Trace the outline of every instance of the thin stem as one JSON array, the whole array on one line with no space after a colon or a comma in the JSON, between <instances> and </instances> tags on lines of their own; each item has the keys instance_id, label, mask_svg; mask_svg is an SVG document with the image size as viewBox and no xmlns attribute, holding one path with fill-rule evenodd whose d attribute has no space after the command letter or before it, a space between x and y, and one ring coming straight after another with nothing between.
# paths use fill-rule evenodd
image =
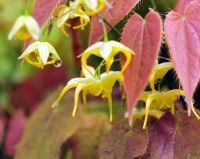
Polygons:
<instances>
[{"instance_id":1,"label":"thin stem","mask_svg":"<svg viewBox=\"0 0 200 159\"><path fill-rule=\"evenodd\" d=\"M99 65L95 71L95 76L97 76L100 80L101 67L104 66L105 66L105 60L103 60ZM114 62L116 62L120 61L120 59L115 59Z\"/></svg>"},{"instance_id":2,"label":"thin stem","mask_svg":"<svg viewBox=\"0 0 200 159\"><path fill-rule=\"evenodd\" d=\"M157 9L156 4L154 1L155 0L151 0L151 5L152 3L153 9L157 10L155 9Z\"/></svg>"},{"instance_id":3,"label":"thin stem","mask_svg":"<svg viewBox=\"0 0 200 159\"><path fill-rule=\"evenodd\" d=\"M101 68L104 64L105 66L105 60L102 60L102 61L99 65L95 71L95 77L96 75L99 80L100 78Z\"/></svg>"},{"instance_id":4,"label":"thin stem","mask_svg":"<svg viewBox=\"0 0 200 159\"><path fill-rule=\"evenodd\" d=\"M28 13L29 5L31 4L32 0L28 0L26 4L25 11L24 10L25 13L23 14L28 15L29 11Z\"/></svg>"},{"instance_id":5,"label":"thin stem","mask_svg":"<svg viewBox=\"0 0 200 159\"><path fill-rule=\"evenodd\" d=\"M111 24L103 17L99 14L97 14L98 17L102 17L101 18L104 22L106 24L120 36L121 36L121 34L119 30Z\"/></svg>"},{"instance_id":6,"label":"thin stem","mask_svg":"<svg viewBox=\"0 0 200 159\"><path fill-rule=\"evenodd\" d=\"M69 11L56 18L51 19L49 23L47 25L43 30L42 34L43 36L49 27L51 25L57 20L61 18L71 11L73 10L69 10Z\"/></svg>"},{"instance_id":7,"label":"thin stem","mask_svg":"<svg viewBox=\"0 0 200 159\"><path fill-rule=\"evenodd\" d=\"M98 14L97 15L97 16L102 26L104 35L104 42L108 41L108 38L106 28L104 22L103 17Z\"/></svg>"},{"instance_id":8,"label":"thin stem","mask_svg":"<svg viewBox=\"0 0 200 159\"><path fill-rule=\"evenodd\" d=\"M160 59L163 59L169 61L172 59L166 57L158 56Z\"/></svg>"}]
</instances>

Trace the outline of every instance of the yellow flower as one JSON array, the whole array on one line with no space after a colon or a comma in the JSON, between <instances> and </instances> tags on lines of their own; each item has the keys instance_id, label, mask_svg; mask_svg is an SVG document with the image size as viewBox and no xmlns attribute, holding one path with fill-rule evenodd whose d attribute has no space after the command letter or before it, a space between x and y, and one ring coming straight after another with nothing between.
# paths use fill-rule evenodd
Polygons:
<instances>
[{"instance_id":1,"label":"yellow flower","mask_svg":"<svg viewBox=\"0 0 200 159\"><path fill-rule=\"evenodd\" d=\"M157 64L156 65L153 70L150 76L149 81L150 86L152 90L155 90L155 84L158 80L163 78L169 70L173 69L173 65L172 62L163 62L165 63Z\"/></svg>"},{"instance_id":2,"label":"yellow flower","mask_svg":"<svg viewBox=\"0 0 200 159\"><path fill-rule=\"evenodd\" d=\"M145 115L145 108L137 108L135 106L132 112L133 118L132 124L134 124L135 121L139 119L142 119ZM152 116L156 118L156 119L160 119L160 118L164 113L164 112L160 110L150 109L149 108L148 115L151 116ZM127 111L125 114L125 118L128 118L129 117L129 113Z\"/></svg>"},{"instance_id":3,"label":"yellow flower","mask_svg":"<svg viewBox=\"0 0 200 159\"><path fill-rule=\"evenodd\" d=\"M116 41L109 41L105 42L98 42L94 44L84 51L81 55L81 62L83 67L92 75L92 73L88 67L87 63L87 59L92 55L94 55L102 58L105 60L106 70L107 74L109 72L110 68L114 61L114 56L121 52L122 53L125 55L126 59L126 61L123 67L122 68L121 72L123 73L131 61L132 55L134 55L134 52L130 49L122 44Z\"/></svg>"},{"instance_id":4,"label":"yellow flower","mask_svg":"<svg viewBox=\"0 0 200 159\"><path fill-rule=\"evenodd\" d=\"M66 5L62 5L58 7L54 12L54 18L57 18L57 25L66 36L68 36L68 32L67 34L65 27L68 26L66 27L71 27L71 25L67 22L70 20L75 19L79 19L80 23L79 25L75 26L73 26L73 29L77 29L81 28L83 30L85 27L90 21L90 19L86 14L82 13L75 12L75 11L70 8L72 7L67 7ZM80 8L79 10L81 10Z\"/></svg>"},{"instance_id":5,"label":"yellow flower","mask_svg":"<svg viewBox=\"0 0 200 159\"><path fill-rule=\"evenodd\" d=\"M185 96L185 94L183 90L176 89L165 92L153 91L147 91L142 93L140 97L140 100L144 101L146 103L145 110L145 118L143 126L143 129L147 128L146 127L147 122L148 118L149 111L150 109L157 110L167 109L170 108L172 113L174 113L174 103L177 98L181 96ZM191 108L195 116L196 116L199 121L200 118L198 114L197 114L193 105L193 103L191 103Z\"/></svg>"},{"instance_id":6,"label":"yellow flower","mask_svg":"<svg viewBox=\"0 0 200 159\"><path fill-rule=\"evenodd\" d=\"M83 8L85 14L90 15L88 16L92 16L101 11L102 11L107 3L107 1L105 0L76 0L73 2L71 2L70 6L75 10L78 12L79 12L79 9L80 7Z\"/></svg>"},{"instance_id":7,"label":"yellow flower","mask_svg":"<svg viewBox=\"0 0 200 159\"><path fill-rule=\"evenodd\" d=\"M94 96L98 96L100 95L108 100L109 109L110 113L110 122L112 122L112 99L111 95L114 84L118 81L121 82L123 81L123 76L121 72L117 71L109 71L111 72L101 74L100 77L100 79L91 77L90 74L85 74L86 77L84 78L75 78L71 79L63 89L57 100L53 103L52 108L55 107L67 91L72 88L76 87L75 94L74 108L72 114L73 118L75 116L78 105L78 101L80 92L82 91L82 92L84 107L86 110L86 98L87 94L90 94ZM86 70L82 72L84 73Z\"/></svg>"},{"instance_id":8,"label":"yellow flower","mask_svg":"<svg viewBox=\"0 0 200 159\"><path fill-rule=\"evenodd\" d=\"M40 35L40 28L38 24L35 19L31 16L27 16L23 15L25 16L20 16L16 21L13 26L8 36L8 40L10 40L14 38L17 39L22 40L24 41L29 39L32 38L35 40L38 40Z\"/></svg>"},{"instance_id":9,"label":"yellow flower","mask_svg":"<svg viewBox=\"0 0 200 159\"><path fill-rule=\"evenodd\" d=\"M59 67L62 63L62 62L58 54L52 45L47 42L43 42L37 41L29 45L18 59L24 59L29 63L37 67L42 68L46 65L54 64L55 67Z\"/></svg>"}]
</instances>

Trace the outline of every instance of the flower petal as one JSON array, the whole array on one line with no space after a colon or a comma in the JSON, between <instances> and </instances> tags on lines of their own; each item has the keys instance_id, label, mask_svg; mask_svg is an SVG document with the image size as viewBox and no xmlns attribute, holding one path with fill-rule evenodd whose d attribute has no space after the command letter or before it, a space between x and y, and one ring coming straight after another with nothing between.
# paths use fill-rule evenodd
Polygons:
<instances>
[{"instance_id":1,"label":"flower petal","mask_svg":"<svg viewBox=\"0 0 200 159\"><path fill-rule=\"evenodd\" d=\"M51 44L47 42L43 42L48 48L49 49L49 53L53 53L51 54L55 55L56 58L60 60L60 58L57 52L53 46Z\"/></svg>"},{"instance_id":2,"label":"flower petal","mask_svg":"<svg viewBox=\"0 0 200 159\"><path fill-rule=\"evenodd\" d=\"M91 78L83 78L79 77L81 78L74 78L68 81L67 85L69 85L78 84L78 83L86 81L90 79Z\"/></svg>"},{"instance_id":3,"label":"flower petal","mask_svg":"<svg viewBox=\"0 0 200 159\"><path fill-rule=\"evenodd\" d=\"M47 46L43 43L41 42L38 46L38 51L41 59L44 65L45 64L46 64L48 60L49 54L49 50L48 46Z\"/></svg>"},{"instance_id":4,"label":"flower petal","mask_svg":"<svg viewBox=\"0 0 200 159\"><path fill-rule=\"evenodd\" d=\"M27 29L28 31L32 36L34 40L38 40L40 36L40 28L38 24L35 19L31 16L27 16L25 19L25 22L24 20Z\"/></svg>"},{"instance_id":5,"label":"flower petal","mask_svg":"<svg viewBox=\"0 0 200 159\"><path fill-rule=\"evenodd\" d=\"M106 42L102 44L100 48L100 54L105 60L111 55L112 51L112 46L107 42Z\"/></svg>"},{"instance_id":6,"label":"flower petal","mask_svg":"<svg viewBox=\"0 0 200 159\"><path fill-rule=\"evenodd\" d=\"M24 23L25 16L20 16L16 21L13 26L11 30L8 35L8 40L9 40L13 39L17 32L23 27Z\"/></svg>"},{"instance_id":7,"label":"flower petal","mask_svg":"<svg viewBox=\"0 0 200 159\"><path fill-rule=\"evenodd\" d=\"M94 75L95 75L95 69L93 67L89 66L88 67L90 71L89 73L87 70L88 69L85 69L82 65L82 71L85 77L88 78L93 78L93 77L90 73L90 72Z\"/></svg>"},{"instance_id":8,"label":"flower petal","mask_svg":"<svg viewBox=\"0 0 200 159\"><path fill-rule=\"evenodd\" d=\"M17 58L20 59L24 58L24 57L32 52L37 49L37 48L40 43L41 42L38 41L34 42L28 46L25 50L21 55L21 56Z\"/></svg>"},{"instance_id":9,"label":"flower petal","mask_svg":"<svg viewBox=\"0 0 200 159\"><path fill-rule=\"evenodd\" d=\"M96 11L95 10L97 9L98 5L98 1L96 0L84 0L84 3L86 7L90 10Z\"/></svg>"},{"instance_id":10,"label":"flower petal","mask_svg":"<svg viewBox=\"0 0 200 159\"><path fill-rule=\"evenodd\" d=\"M111 40L111 41L108 42L111 47L112 45L112 47L120 49L122 51L127 51L133 54L134 55L135 54L131 49L119 42Z\"/></svg>"}]
</instances>

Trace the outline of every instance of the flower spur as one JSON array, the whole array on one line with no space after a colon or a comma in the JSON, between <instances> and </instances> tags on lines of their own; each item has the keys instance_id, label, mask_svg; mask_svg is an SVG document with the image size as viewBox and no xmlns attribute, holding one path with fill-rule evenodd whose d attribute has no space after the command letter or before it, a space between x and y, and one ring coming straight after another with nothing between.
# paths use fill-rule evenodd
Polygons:
<instances>
[{"instance_id":1,"label":"flower spur","mask_svg":"<svg viewBox=\"0 0 200 159\"><path fill-rule=\"evenodd\" d=\"M65 5L62 5L55 9L53 16L57 19L57 26L62 29L61 30L64 34L64 35L68 36L68 32L67 34L65 27L68 26L66 27L71 27L71 24L68 23L69 20L76 19L78 18L80 22L80 24L76 26L73 26L73 29L77 29L81 28L83 30L85 27L90 21L90 20L89 16L88 16L81 11L81 8L79 8L79 12L76 12L69 7Z\"/></svg>"},{"instance_id":2,"label":"flower spur","mask_svg":"<svg viewBox=\"0 0 200 159\"><path fill-rule=\"evenodd\" d=\"M152 90L155 90L155 84L159 79L163 79L163 78L169 70L173 69L173 65L172 62L164 62L160 64L156 64L155 67L154 67L149 79L149 83Z\"/></svg>"},{"instance_id":3,"label":"flower spur","mask_svg":"<svg viewBox=\"0 0 200 159\"><path fill-rule=\"evenodd\" d=\"M146 103L145 108L145 117L143 127L143 129L145 129L147 124L148 116L150 109L156 110L171 109L171 112L174 113L174 103L176 99L181 96L185 96L185 95L184 91L179 89L175 89L164 92L162 92L155 90L155 83L159 80L157 79L162 79L167 73L169 70L173 69L173 65L172 62L163 62L165 63L157 64L155 65L149 79L150 89L151 87L152 91L145 91L141 94L140 99L140 100L145 102ZM198 119L200 119L199 115L197 114L193 105L193 103L191 103L190 106L194 114L197 118Z\"/></svg>"},{"instance_id":4,"label":"flower spur","mask_svg":"<svg viewBox=\"0 0 200 159\"><path fill-rule=\"evenodd\" d=\"M29 45L18 59L23 59L29 63L39 68L44 68L45 64L46 65L54 64L55 67L59 67L62 63L62 62L58 54L52 45L47 42L43 42L37 41Z\"/></svg>"},{"instance_id":5,"label":"flower spur","mask_svg":"<svg viewBox=\"0 0 200 159\"><path fill-rule=\"evenodd\" d=\"M140 99L140 100L145 102L146 103L145 110L145 117L143 127L144 130L146 127L147 122L148 118L149 110L151 109L156 110L171 109L171 112L174 113L174 103L176 99L181 96L185 96L185 94L183 90L175 89L165 92L153 91L146 91L141 94ZM192 102L190 105L192 111L199 121L200 117L195 110L195 109Z\"/></svg>"},{"instance_id":6,"label":"flower spur","mask_svg":"<svg viewBox=\"0 0 200 159\"><path fill-rule=\"evenodd\" d=\"M80 55L81 57L81 62L83 67L92 75L92 73L89 68L87 64L87 59L92 55L94 55L102 58L105 60L106 70L107 74L109 72L110 68L114 61L114 56L121 52L121 53L125 55L126 59L126 61L123 66L121 70L122 74L128 66L131 61L132 55L134 55L134 52L130 49L124 45L116 41L107 41L105 42L98 42L94 44L87 49Z\"/></svg>"},{"instance_id":7,"label":"flower spur","mask_svg":"<svg viewBox=\"0 0 200 159\"><path fill-rule=\"evenodd\" d=\"M112 122L112 98L111 94L115 83L118 81L121 83L123 80L123 76L121 72L117 71L111 71L107 73L103 73L100 75L100 79L91 77L90 74L84 74L88 77L81 78L77 78L71 79L63 89L60 94L57 100L52 104L52 108L55 107L67 91L71 89L76 87L75 93L74 104L74 108L72 114L73 118L75 116L78 105L78 101L80 92L82 91L83 102L84 104L84 109L86 109L86 98L87 94L90 94L94 96L98 96L100 95L103 97L101 98L106 98L108 101L109 110L110 114L109 121ZM84 70L83 73L85 72Z\"/></svg>"}]
</instances>

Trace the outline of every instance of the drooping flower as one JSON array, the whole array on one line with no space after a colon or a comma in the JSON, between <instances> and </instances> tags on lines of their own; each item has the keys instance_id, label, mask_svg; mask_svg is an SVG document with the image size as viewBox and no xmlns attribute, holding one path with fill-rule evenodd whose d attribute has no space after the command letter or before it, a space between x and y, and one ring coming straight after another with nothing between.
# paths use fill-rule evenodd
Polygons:
<instances>
[{"instance_id":1,"label":"drooping flower","mask_svg":"<svg viewBox=\"0 0 200 159\"><path fill-rule=\"evenodd\" d=\"M71 2L70 6L76 11L79 12L79 8L83 8L84 13L88 15L88 16L92 16L101 11L102 11L107 3L107 1L105 0L76 0L72 2Z\"/></svg>"},{"instance_id":2,"label":"drooping flower","mask_svg":"<svg viewBox=\"0 0 200 159\"><path fill-rule=\"evenodd\" d=\"M178 89L174 89L166 92L152 91L146 91L141 94L140 99L146 103L145 110L145 118L143 126L143 129L147 128L146 127L147 122L148 118L149 111L150 109L157 110L171 109L171 112L174 113L174 103L176 99L181 96L185 96L185 94L183 90ZM192 110L192 111L199 121L200 117L195 110L195 109L192 102L190 106Z\"/></svg>"},{"instance_id":3,"label":"drooping flower","mask_svg":"<svg viewBox=\"0 0 200 159\"><path fill-rule=\"evenodd\" d=\"M154 65L156 66L154 67L149 79L149 83L152 90L155 90L155 84L158 80L163 78L169 70L173 69L173 66L172 62L165 62L163 63Z\"/></svg>"},{"instance_id":4,"label":"drooping flower","mask_svg":"<svg viewBox=\"0 0 200 159\"><path fill-rule=\"evenodd\" d=\"M83 11L81 14L81 8L79 8L80 11L79 12L75 12L72 8L65 5L62 5L58 7L54 12L54 18L58 19L57 20L57 25L66 36L68 36L68 32L67 34L65 27L71 27L71 24L68 23L69 20L75 19L79 19L80 23L80 24L76 26L72 26L73 29L77 29L81 28L83 30L85 27L90 21L90 20L89 16L83 13Z\"/></svg>"},{"instance_id":5,"label":"drooping flower","mask_svg":"<svg viewBox=\"0 0 200 159\"><path fill-rule=\"evenodd\" d=\"M47 42L43 42L37 41L29 45L18 59L23 59L29 63L35 66L40 68L44 68L45 65L49 65L52 64L56 67L59 67L62 63L62 62L58 54L52 45Z\"/></svg>"},{"instance_id":6,"label":"drooping flower","mask_svg":"<svg viewBox=\"0 0 200 159\"><path fill-rule=\"evenodd\" d=\"M25 16L20 16L16 21L13 26L8 36L8 40L15 39L17 39L25 41L31 38L35 39L33 40L38 40L40 35L40 28L38 24L35 19L31 16L23 15Z\"/></svg>"},{"instance_id":7,"label":"drooping flower","mask_svg":"<svg viewBox=\"0 0 200 159\"><path fill-rule=\"evenodd\" d=\"M52 108L55 107L64 95L69 89L77 87L76 88L75 93L74 104L74 108L72 114L72 116L75 116L78 105L78 101L80 92L82 91L83 98L84 108L86 108L86 98L87 94L90 94L94 96L98 96L100 95L108 100L108 104L110 113L110 122L112 122L112 97L111 95L114 84L118 81L121 82L123 81L123 76L121 72L117 71L109 71L111 72L101 74L99 79L97 78L91 77L90 74L85 74L86 77L82 78L75 78L71 79L63 89L57 100L53 103ZM83 73L85 72L84 70Z\"/></svg>"},{"instance_id":8,"label":"drooping flower","mask_svg":"<svg viewBox=\"0 0 200 159\"><path fill-rule=\"evenodd\" d=\"M88 67L87 63L87 59L92 55L94 55L103 58L103 60L105 60L106 70L107 74L109 72L110 68L114 61L114 56L120 53L124 54L126 58L126 61L123 66L121 70L122 74L123 73L131 61L132 55L134 55L134 52L130 49L124 45L116 41L109 41L105 42L98 42L94 44L84 51L81 55L81 62L83 67L92 75L92 73Z\"/></svg>"}]
</instances>

